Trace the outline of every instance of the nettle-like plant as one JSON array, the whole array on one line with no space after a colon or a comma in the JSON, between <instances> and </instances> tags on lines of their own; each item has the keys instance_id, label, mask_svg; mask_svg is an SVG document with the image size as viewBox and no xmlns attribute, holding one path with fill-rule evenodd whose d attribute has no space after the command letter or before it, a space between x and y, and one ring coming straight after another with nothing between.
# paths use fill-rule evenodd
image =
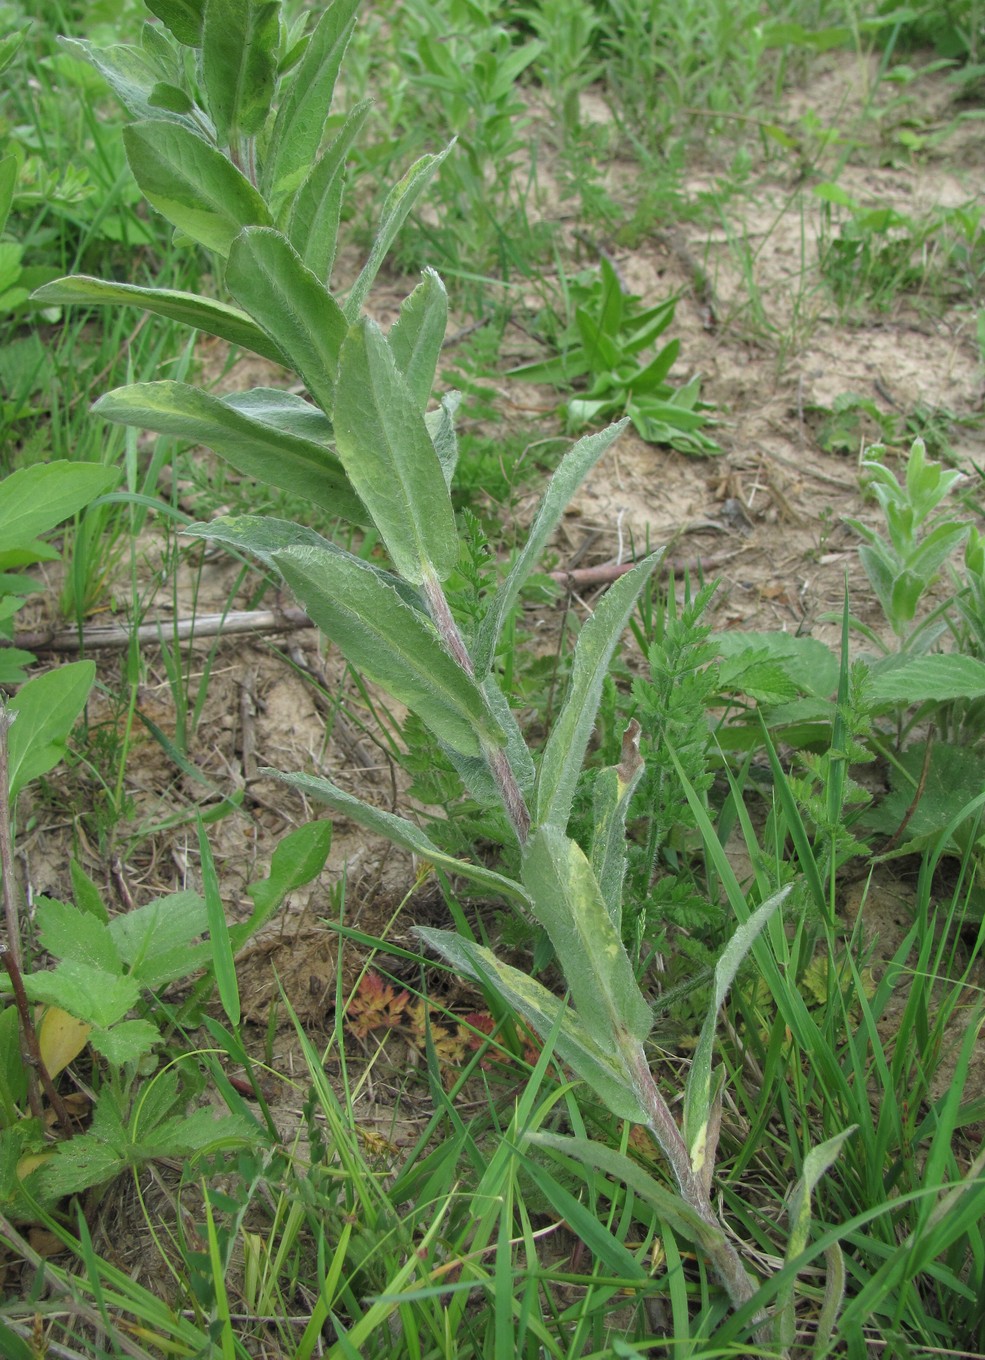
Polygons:
<instances>
[{"instance_id":1,"label":"nettle-like plant","mask_svg":"<svg viewBox=\"0 0 985 1360\"><path fill-rule=\"evenodd\" d=\"M467 629L456 621L446 589L463 552L449 491L456 460L455 393L429 408L447 317L446 289L431 270L405 301L388 335L361 309L395 232L446 153L420 159L389 193L366 265L343 299L331 290L346 154L366 110L356 108L323 146L327 112L358 2L335 0L307 35L286 31L277 0L152 0L165 28L147 25L140 50L76 48L99 68L138 119L124 134L132 171L148 199L182 234L215 252L232 304L171 291L70 278L42 289L45 302L130 303L187 323L281 364L298 375L310 399L267 388L223 397L177 382L150 382L111 391L95 404L101 417L208 445L244 473L301 496L331 519L376 529L389 557L389 569L368 562L300 524L252 515L218 519L192 532L253 555L276 570L346 660L415 713L438 739L476 800L503 807L521 852L518 879L446 854L411 820L375 808L320 776L280 774L286 783L479 889L506 898L548 930L570 991L570 1004L470 939L439 929L420 930L422 940L460 971L497 992L537 1030L614 1115L651 1129L674 1176L676 1192L646 1178L645 1198L706 1255L731 1298L762 1335L766 1320L752 1301L757 1288L710 1202L724 1075L712 1062L716 1017L735 972L783 893L750 911L717 965L710 1005L683 1095L683 1126L678 1125L650 1069L645 1047L653 1017L623 944L621 919L627 806L642 771L636 723L629 724L619 764L596 775L594 832L587 851L568 835L569 816L611 659L659 554L646 557L615 583L579 632L568 695L536 763L497 677L511 612L569 500L627 422L581 439L568 452L550 482L522 550ZM640 1183L639 1168L598 1145L534 1134L546 1144ZM804 1250L812 1182L835 1153L818 1148L800 1190L791 1253Z\"/></svg>"}]
</instances>

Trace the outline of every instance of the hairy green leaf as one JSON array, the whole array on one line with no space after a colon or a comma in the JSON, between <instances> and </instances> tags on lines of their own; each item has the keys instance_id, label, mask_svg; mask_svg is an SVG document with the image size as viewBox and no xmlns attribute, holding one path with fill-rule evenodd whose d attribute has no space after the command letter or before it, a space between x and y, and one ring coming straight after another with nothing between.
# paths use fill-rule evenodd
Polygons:
<instances>
[{"instance_id":1,"label":"hairy green leaf","mask_svg":"<svg viewBox=\"0 0 985 1360\"><path fill-rule=\"evenodd\" d=\"M261 130L269 112L275 89L278 61L280 0L205 0L201 37L201 80L219 144L234 146L239 137L253 137Z\"/></svg>"},{"instance_id":2,"label":"hairy green leaf","mask_svg":"<svg viewBox=\"0 0 985 1360\"><path fill-rule=\"evenodd\" d=\"M306 266L328 286L335 258L342 200L345 184L345 161L352 144L362 126L371 107L371 101L366 100L356 106L329 147L310 170L291 201L285 228L286 234Z\"/></svg>"},{"instance_id":3,"label":"hairy green leaf","mask_svg":"<svg viewBox=\"0 0 985 1360\"><path fill-rule=\"evenodd\" d=\"M80 275L57 279L34 291L33 300L47 304L82 305L135 305L151 313L188 325L267 358L287 368L291 364L284 353L246 313L227 304L181 291L151 288L128 284L114 283Z\"/></svg>"},{"instance_id":4,"label":"hairy green leaf","mask_svg":"<svg viewBox=\"0 0 985 1360\"><path fill-rule=\"evenodd\" d=\"M341 350L334 420L337 452L357 493L372 516L399 574L417 585L430 576L445 579L457 564L459 547L453 509L441 466L420 410L398 368L393 353L377 324L364 317L349 333Z\"/></svg>"},{"instance_id":5,"label":"hairy green leaf","mask_svg":"<svg viewBox=\"0 0 985 1360\"><path fill-rule=\"evenodd\" d=\"M633 969L587 857L576 842L552 825L542 826L527 844L522 866L522 880L532 902L534 914L550 935L581 1020L604 1049L618 1052L625 1033L642 1042L652 1029L652 1015L636 981Z\"/></svg>"},{"instance_id":6,"label":"hairy green leaf","mask_svg":"<svg viewBox=\"0 0 985 1360\"><path fill-rule=\"evenodd\" d=\"M311 34L301 61L291 77L277 114L264 163L263 184L273 200L294 191L307 173L319 151L339 69L352 32L359 0L332 0Z\"/></svg>"},{"instance_id":7,"label":"hairy green leaf","mask_svg":"<svg viewBox=\"0 0 985 1360\"><path fill-rule=\"evenodd\" d=\"M332 417L335 398L335 378L341 346L347 327L340 308L328 290L306 266L283 234L273 230L249 227L237 237L230 251L225 281L233 295L287 357L326 416Z\"/></svg>"},{"instance_id":8,"label":"hairy green leaf","mask_svg":"<svg viewBox=\"0 0 985 1360\"><path fill-rule=\"evenodd\" d=\"M194 240L225 257L238 233L247 225L270 225L271 217L263 199L249 181L221 153L189 129L173 122L156 119L128 125L123 134L131 169L145 197L166 219Z\"/></svg>"},{"instance_id":9,"label":"hairy green leaf","mask_svg":"<svg viewBox=\"0 0 985 1360\"><path fill-rule=\"evenodd\" d=\"M409 390L422 411L426 409L434 384L436 369L447 326L448 302L443 282L435 270L425 269L423 280L401 304L400 313L388 336L390 346Z\"/></svg>"},{"instance_id":10,"label":"hairy green leaf","mask_svg":"<svg viewBox=\"0 0 985 1360\"><path fill-rule=\"evenodd\" d=\"M271 558L316 624L328 635L350 662L416 712L441 740L464 755L480 755L484 745L500 745L505 737L490 713L482 692L445 649L427 617L409 607L374 569L348 553L329 553L314 547L291 547L274 553Z\"/></svg>"},{"instance_id":11,"label":"hairy green leaf","mask_svg":"<svg viewBox=\"0 0 985 1360\"><path fill-rule=\"evenodd\" d=\"M627 426L629 420L623 420L598 433L580 439L565 455L550 481L524 545L507 578L497 590L479 627L473 654L477 675L484 675L491 667L504 623L514 605L525 580L536 569L542 553L576 491L590 470Z\"/></svg>"},{"instance_id":12,"label":"hairy green leaf","mask_svg":"<svg viewBox=\"0 0 985 1360\"><path fill-rule=\"evenodd\" d=\"M105 394L94 406L94 411L108 420L147 429L208 446L230 462L239 471L298 496L345 520L361 524L369 523L368 513L352 490L341 463L329 447L294 431L305 428L330 434L331 427L319 410L288 394L260 392L216 398L198 388L177 382L162 381L128 386Z\"/></svg>"},{"instance_id":13,"label":"hairy green leaf","mask_svg":"<svg viewBox=\"0 0 985 1360\"><path fill-rule=\"evenodd\" d=\"M662 551L646 557L612 585L582 629L577 642L569 691L543 751L537 785L536 823L553 825L561 831L566 827L578 777L594 726L603 683L613 654L645 583L662 557Z\"/></svg>"},{"instance_id":14,"label":"hairy green leaf","mask_svg":"<svg viewBox=\"0 0 985 1360\"><path fill-rule=\"evenodd\" d=\"M205 0L146 0L147 8L161 20L179 42L186 46L195 47L200 45Z\"/></svg>"},{"instance_id":15,"label":"hairy green leaf","mask_svg":"<svg viewBox=\"0 0 985 1360\"><path fill-rule=\"evenodd\" d=\"M371 833L383 837L448 874L467 879L483 891L507 898L529 909L529 898L520 884L478 864L458 860L441 849L414 823L373 806L341 789L325 778L301 774L285 774L266 768L262 773L278 779L310 798L326 805Z\"/></svg>"},{"instance_id":16,"label":"hairy green leaf","mask_svg":"<svg viewBox=\"0 0 985 1360\"><path fill-rule=\"evenodd\" d=\"M555 1044L556 1053L585 1081L616 1116L638 1123L646 1123L646 1114L630 1078L621 1068L618 1056L607 1053L598 1043L588 1027L579 1016L528 974L500 961L491 950L449 931L417 927L414 932L457 971L485 985L498 994L543 1037L553 1032L560 1011L563 1015Z\"/></svg>"}]
</instances>

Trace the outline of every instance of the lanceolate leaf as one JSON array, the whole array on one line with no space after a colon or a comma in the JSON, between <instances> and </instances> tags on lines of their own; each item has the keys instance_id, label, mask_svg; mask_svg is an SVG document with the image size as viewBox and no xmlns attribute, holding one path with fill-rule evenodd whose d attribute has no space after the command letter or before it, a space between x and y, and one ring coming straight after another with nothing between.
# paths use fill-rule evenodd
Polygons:
<instances>
[{"instance_id":1,"label":"lanceolate leaf","mask_svg":"<svg viewBox=\"0 0 985 1360\"><path fill-rule=\"evenodd\" d=\"M422 411L426 409L433 388L437 364L446 330L448 313L447 295L442 280L433 269L425 269L423 280L402 303L399 316L387 337L399 368L413 397Z\"/></svg>"},{"instance_id":2,"label":"lanceolate leaf","mask_svg":"<svg viewBox=\"0 0 985 1360\"><path fill-rule=\"evenodd\" d=\"M177 290L158 289L105 281L85 276L71 276L47 283L33 293L34 300L47 304L82 305L134 305L154 314L188 325L253 352L289 368L291 362L246 313L227 304Z\"/></svg>"},{"instance_id":3,"label":"lanceolate leaf","mask_svg":"<svg viewBox=\"0 0 985 1360\"><path fill-rule=\"evenodd\" d=\"M273 561L314 621L356 667L416 712L441 740L462 754L478 756L484 744L499 745L505 738L491 714L480 689L445 650L428 618L404 604L396 590L386 585L372 568L350 554L328 553L313 547L296 547L273 553Z\"/></svg>"},{"instance_id":4,"label":"lanceolate leaf","mask_svg":"<svg viewBox=\"0 0 985 1360\"><path fill-rule=\"evenodd\" d=\"M714 974L714 991L693 1059L685 1091L683 1133L695 1173L701 1175L704 1168L708 1122L712 1101L712 1057L719 1012L740 965L769 918L789 895L790 887L785 887L768 899L737 928L719 958Z\"/></svg>"},{"instance_id":5,"label":"lanceolate leaf","mask_svg":"<svg viewBox=\"0 0 985 1360\"><path fill-rule=\"evenodd\" d=\"M227 286L240 304L249 312L288 359L323 412L332 418L335 397L335 375L346 324L340 308L321 281L306 266L281 232L249 227L238 236L230 251L226 277Z\"/></svg>"},{"instance_id":6,"label":"lanceolate leaf","mask_svg":"<svg viewBox=\"0 0 985 1360\"><path fill-rule=\"evenodd\" d=\"M536 568L544 548L576 491L592 467L628 425L628 420L623 420L598 433L580 439L565 455L549 483L523 548L508 576L497 591L480 625L473 653L477 675L481 676L491 667L501 631L525 580Z\"/></svg>"},{"instance_id":7,"label":"lanceolate leaf","mask_svg":"<svg viewBox=\"0 0 985 1360\"><path fill-rule=\"evenodd\" d=\"M160 80L160 74L152 62L135 45L116 45L100 48L85 40L60 37L58 43L76 59L88 62L104 77L115 95L134 119L142 119L166 117L193 132L195 124L192 119L181 113L164 114L150 102L152 93Z\"/></svg>"},{"instance_id":8,"label":"lanceolate leaf","mask_svg":"<svg viewBox=\"0 0 985 1360\"><path fill-rule=\"evenodd\" d=\"M582 629L576 646L571 683L564 705L544 748L537 785L536 823L553 825L562 831L566 827L578 777L594 726L603 683L613 654L643 586L663 555L654 552L612 585Z\"/></svg>"},{"instance_id":9,"label":"lanceolate leaf","mask_svg":"<svg viewBox=\"0 0 985 1360\"><path fill-rule=\"evenodd\" d=\"M523 859L522 879L533 904L534 914L548 932L570 988L575 1007L586 1028L607 1051L619 1052L621 1036L628 1034L642 1042L652 1029L652 1013L640 990L628 956L615 927L588 859L577 843L553 826L542 826L530 840Z\"/></svg>"},{"instance_id":10,"label":"lanceolate leaf","mask_svg":"<svg viewBox=\"0 0 985 1360\"><path fill-rule=\"evenodd\" d=\"M629 1077L621 1070L617 1056L605 1052L579 1017L542 985L527 974L500 961L491 951L452 932L418 927L415 933L457 971L482 983L501 995L543 1037L553 1032L560 1011L564 1012L555 1045L556 1052L596 1093L604 1103L617 1117L645 1124L646 1114Z\"/></svg>"},{"instance_id":11,"label":"lanceolate leaf","mask_svg":"<svg viewBox=\"0 0 985 1360\"><path fill-rule=\"evenodd\" d=\"M263 180L266 190L275 199L297 188L319 151L338 73L352 30L359 0L333 0L313 30L300 63L292 75L275 121L265 161Z\"/></svg>"},{"instance_id":12,"label":"lanceolate leaf","mask_svg":"<svg viewBox=\"0 0 985 1360\"><path fill-rule=\"evenodd\" d=\"M634 719L629 724L623 737L620 765L603 769L596 775L593 790L593 827L591 851L592 867L617 935L622 933L622 898L626 861L626 820L630 801L644 769L644 764L639 752L640 724Z\"/></svg>"},{"instance_id":13,"label":"lanceolate leaf","mask_svg":"<svg viewBox=\"0 0 985 1360\"><path fill-rule=\"evenodd\" d=\"M276 82L279 39L279 0L206 0L202 30L201 78L219 144L234 145L239 137L253 137L260 131L270 110Z\"/></svg>"},{"instance_id":14,"label":"lanceolate leaf","mask_svg":"<svg viewBox=\"0 0 985 1360\"><path fill-rule=\"evenodd\" d=\"M9 790L11 801L29 781L48 771L64 756L68 737L87 699L95 677L95 664L87 660L68 664L34 677L25 683L6 706L17 716L8 733Z\"/></svg>"},{"instance_id":15,"label":"lanceolate leaf","mask_svg":"<svg viewBox=\"0 0 985 1360\"><path fill-rule=\"evenodd\" d=\"M400 228L410 211L451 148L451 144L438 154L427 154L416 161L389 194L384 204L377 233L367 262L352 288L346 302L345 313L348 320L353 323L358 317L370 288Z\"/></svg>"},{"instance_id":16,"label":"lanceolate leaf","mask_svg":"<svg viewBox=\"0 0 985 1360\"><path fill-rule=\"evenodd\" d=\"M129 125L123 132L130 167L139 186L151 204L176 227L201 244L225 257L239 231L246 225L268 225L272 221L264 200L248 180L217 150L193 132L177 123L156 119Z\"/></svg>"},{"instance_id":17,"label":"lanceolate leaf","mask_svg":"<svg viewBox=\"0 0 985 1360\"><path fill-rule=\"evenodd\" d=\"M164 22L179 42L186 46L195 47L199 46L205 4L205 0L146 0L148 9Z\"/></svg>"},{"instance_id":18,"label":"lanceolate leaf","mask_svg":"<svg viewBox=\"0 0 985 1360\"><path fill-rule=\"evenodd\" d=\"M347 793L326 779L302 774L284 774L266 768L262 773L278 779L309 797L326 805L371 833L387 838L395 844L450 874L467 879L483 890L514 901L529 909L529 899L520 884L480 865L458 860L439 848L416 824L375 807Z\"/></svg>"},{"instance_id":19,"label":"lanceolate leaf","mask_svg":"<svg viewBox=\"0 0 985 1360\"><path fill-rule=\"evenodd\" d=\"M187 384L164 381L132 385L106 394L95 405L93 411L114 422L148 429L211 447L239 471L310 501L329 513L362 525L369 521L366 511L352 490L339 460L329 448L275 423L278 413L302 415L273 402L265 405L262 399L252 407L243 397L220 399ZM322 414L315 408L307 407L316 418ZM308 405L295 398L299 406Z\"/></svg>"},{"instance_id":20,"label":"lanceolate leaf","mask_svg":"<svg viewBox=\"0 0 985 1360\"><path fill-rule=\"evenodd\" d=\"M291 201L286 224L286 234L306 265L325 285L329 283L335 257L342 200L345 184L345 159L372 105L367 99L355 107L331 145L312 168Z\"/></svg>"},{"instance_id":21,"label":"lanceolate leaf","mask_svg":"<svg viewBox=\"0 0 985 1360\"><path fill-rule=\"evenodd\" d=\"M445 579L457 564L459 547L452 505L440 463L422 414L399 370L385 337L374 322L366 317L351 329L341 349L334 419L337 452L354 487L371 514L399 574L417 585L430 575Z\"/></svg>"},{"instance_id":22,"label":"lanceolate leaf","mask_svg":"<svg viewBox=\"0 0 985 1360\"><path fill-rule=\"evenodd\" d=\"M33 541L79 511L93 499L113 489L120 479L120 470L93 463L58 460L48 463L39 463L15 470L0 482L0 556Z\"/></svg>"}]
</instances>

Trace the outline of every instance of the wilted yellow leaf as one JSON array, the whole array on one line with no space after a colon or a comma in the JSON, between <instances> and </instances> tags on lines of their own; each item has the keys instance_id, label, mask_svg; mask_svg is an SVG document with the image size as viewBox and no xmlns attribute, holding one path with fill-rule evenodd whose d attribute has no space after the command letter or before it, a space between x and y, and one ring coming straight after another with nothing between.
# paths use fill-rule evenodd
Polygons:
<instances>
[{"instance_id":1,"label":"wilted yellow leaf","mask_svg":"<svg viewBox=\"0 0 985 1360\"><path fill-rule=\"evenodd\" d=\"M41 1056L49 1075L53 1077L67 1066L84 1049L91 1027L56 1007L49 1007L45 1012L40 1025L39 1038Z\"/></svg>"}]
</instances>

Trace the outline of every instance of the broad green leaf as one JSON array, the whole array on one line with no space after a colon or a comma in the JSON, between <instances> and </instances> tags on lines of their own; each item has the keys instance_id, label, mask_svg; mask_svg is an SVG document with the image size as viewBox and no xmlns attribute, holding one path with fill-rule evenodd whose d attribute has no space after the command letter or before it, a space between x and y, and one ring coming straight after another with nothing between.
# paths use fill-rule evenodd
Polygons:
<instances>
[{"instance_id":1,"label":"broad green leaf","mask_svg":"<svg viewBox=\"0 0 985 1360\"><path fill-rule=\"evenodd\" d=\"M500 961L492 951L452 932L416 926L415 934L451 965L456 971L485 985L498 994L543 1037L554 1031L560 1011L563 1015L554 1050L595 1092L607 1107L618 1117L638 1123L646 1123L645 1110L635 1091L631 1078L621 1068L618 1055L606 1052L579 1016L528 974Z\"/></svg>"},{"instance_id":2,"label":"broad green leaf","mask_svg":"<svg viewBox=\"0 0 985 1360\"><path fill-rule=\"evenodd\" d=\"M245 552L257 557L268 567L274 568L273 554L285 548L300 546L312 547L330 554L346 555L346 551L305 525L272 517L243 515L239 516L221 516L205 523L187 526L182 532L189 536L211 539L235 550ZM412 607L423 609L420 597L408 586L390 573L367 564L385 582L399 591L405 602Z\"/></svg>"},{"instance_id":3,"label":"broad green leaf","mask_svg":"<svg viewBox=\"0 0 985 1360\"><path fill-rule=\"evenodd\" d=\"M53 969L24 976L24 985L30 999L57 1006L94 1027L105 1028L121 1020L137 1003L141 991L137 983L132 977L107 972L96 967L73 960L63 960Z\"/></svg>"},{"instance_id":4,"label":"broad green leaf","mask_svg":"<svg viewBox=\"0 0 985 1360\"><path fill-rule=\"evenodd\" d=\"M153 110L165 110L173 113L190 114L194 108L193 102L189 95L180 87L164 82L160 82L152 88L148 98L148 102Z\"/></svg>"},{"instance_id":5,"label":"broad green leaf","mask_svg":"<svg viewBox=\"0 0 985 1360\"><path fill-rule=\"evenodd\" d=\"M147 8L161 20L179 42L186 46L197 48L200 44L205 0L146 0Z\"/></svg>"},{"instance_id":6,"label":"broad green leaf","mask_svg":"<svg viewBox=\"0 0 985 1360\"><path fill-rule=\"evenodd\" d=\"M448 302L443 282L435 270L425 269L423 280L402 303L399 315L388 335L389 344L409 390L422 412L426 409L433 387L437 365L447 326Z\"/></svg>"},{"instance_id":7,"label":"broad green leaf","mask_svg":"<svg viewBox=\"0 0 985 1360\"><path fill-rule=\"evenodd\" d=\"M480 865L458 860L440 849L416 824L371 805L342 790L325 778L301 774L285 774L266 768L262 773L280 780L308 797L326 805L371 833L385 838L416 856L449 874L467 879L483 890L516 902L530 910L529 898L520 884Z\"/></svg>"},{"instance_id":8,"label":"broad green leaf","mask_svg":"<svg viewBox=\"0 0 985 1360\"><path fill-rule=\"evenodd\" d=\"M291 493L341 518L364 525L369 520L366 509L353 493L340 461L328 446L290 430L305 426L324 434L331 428L319 410L288 394L270 397L262 392L217 399L198 387L167 381L131 385L106 393L92 409L108 421L156 431L212 448L240 472Z\"/></svg>"},{"instance_id":9,"label":"broad green leaf","mask_svg":"<svg viewBox=\"0 0 985 1360\"><path fill-rule=\"evenodd\" d=\"M484 747L500 745L505 737L490 713L481 690L448 653L428 619L405 604L396 590L386 584L372 568L350 554L331 554L314 547L292 547L274 553L272 560L313 620L339 648L347 660L416 712L441 740L464 755L479 755Z\"/></svg>"},{"instance_id":10,"label":"broad green leaf","mask_svg":"<svg viewBox=\"0 0 985 1360\"><path fill-rule=\"evenodd\" d=\"M207 930L207 918L204 901L196 892L185 890L155 900L125 914L112 918L109 927L123 962L142 986L154 989L194 971L207 961L207 947L192 943Z\"/></svg>"},{"instance_id":11,"label":"broad green leaf","mask_svg":"<svg viewBox=\"0 0 985 1360\"><path fill-rule=\"evenodd\" d=\"M705 1163L709 1117L712 1103L712 1058L719 1013L738 969L768 920L788 896L791 890L789 886L780 890L757 908L735 931L722 952L715 969L713 994L693 1058L685 1090L683 1133L695 1174L701 1176Z\"/></svg>"},{"instance_id":12,"label":"broad green leaf","mask_svg":"<svg viewBox=\"0 0 985 1360\"><path fill-rule=\"evenodd\" d=\"M42 1196L56 1200L70 1194L77 1194L92 1187L111 1180L125 1169L126 1164L117 1149L90 1133L83 1133L57 1146L57 1154L45 1163L38 1173L38 1181Z\"/></svg>"},{"instance_id":13,"label":"broad green leaf","mask_svg":"<svg viewBox=\"0 0 985 1360\"><path fill-rule=\"evenodd\" d=\"M16 717L8 733L8 750L11 802L28 782L51 769L64 755L68 737L87 699L95 678L95 663L87 660L68 664L29 679L6 705Z\"/></svg>"},{"instance_id":14,"label":"broad green leaf","mask_svg":"<svg viewBox=\"0 0 985 1360\"><path fill-rule=\"evenodd\" d=\"M497 590L480 625L473 652L477 675L483 676L492 665L502 629L526 579L536 568L544 548L575 493L591 469L627 426L629 420L624 420L598 433L582 438L566 453L550 481L522 550L507 577Z\"/></svg>"},{"instance_id":15,"label":"broad green leaf","mask_svg":"<svg viewBox=\"0 0 985 1360\"><path fill-rule=\"evenodd\" d=\"M311 34L301 61L293 73L277 114L264 162L263 183L272 199L296 189L317 157L331 105L336 79L354 24L359 0L332 0Z\"/></svg>"},{"instance_id":16,"label":"broad green leaf","mask_svg":"<svg viewBox=\"0 0 985 1360\"><path fill-rule=\"evenodd\" d=\"M254 903L254 909L248 921L229 927L234 948L238 948L264 924L289 894L313 880L323 869L332 844L333 824L328 820L312 820L298 827L280 840L273 853L268 877L248 885L247 890Z\"/></svg>"},{"instance_id":17,"label":"broad green leaf","mask_svg":"<svg viewBox=\"0 0 985 1360\"><path fill-rule=\"evenodd\" d=\"M335 258L342 201L345 185L345 161L352 144L362 126L371 107L371 101L366 100L356 106L331 144L311 169L291 201L285 228L287 236L307 267L328 286Z\"/></svg>"},{"instance_id":18,"label":"broad green leaf","mask_svg":"<svg viewBox=\"0 0 985 1360\"><path fill-rule=\"evenodd\" d=\"M247 228L236 238L229 255L225 282L236 299L267 333L303 380L309 392L327 416L332 417L335 398L335 381L339 353L347 328L340 307L322 283L304 264L285 236L274 230Z\"/></svg>"},{"instance_id":19,"label":"broad green leaf","mask_svg":"<svg viewBox=\"0 0 985 1360\"><path fill-rule=\"evenodd\" d=\"M579 1018L601 1046L618 1053L624 1034L642 1042L652 1029L652 1013L636 981L633 969L587 857L576 842L552 825L544 825L529 840L522 863L522 880L530 897L536 918L546 929L555 948Z\"/></svg>"},{"instance_id":20,"label":"broad green leaf","mask_svg":"<svg viewBox=\"0 0 985 1360\"><path fill-rule=\"evenodd\" d=\"M525 1141L536 1146L541 1146L574 1158L624 1184L649 1206L677 1232L706 1251L714 1251L724 1243L724 1233L708 1222L680 1196L655 1180L640 1166L628 1157L605 1145L590 1140L568 1137L539 1130L525 1134Z\"/></svg>"},{"instance_id":21,"label":"broad green leaf","mask_svg":"<svg viewBox=\"0 0 985 1360\"><path fill-rule=\"evenodd\" d=\"M746 632L737 630L730 632L713 634L711 640L722 656L740 664L745 656L764 657L775 663L794 686L797 692L828 699L838 690L839 661L832 649L815 637L802 637L780 632Z\"/></svg>"},{"instance_id":22,"label":"broad green leaf","mask_svg":"<svg viewBox=\"0 0 985 1360\"><path fill-rule=\"evenodd\" d=\"M283 352L247 314L227 304L180 291L140 287L135 285L108 282L85 276L69 276L44 285L33 293L34 300L46 304L81 305L134 305L154 314L188 325L267 358L287 368L291 363Z\"/></svg>"},{"instance_id":23,"label":"broad green leaf","mask_svg":"<svg viewBox=\"0 0 985 1360\"><path fill-rule=\"evenodd\" d=\"M985 786L985 757L979 750L937 741L928 752L926 742L915 743L900 754L890 770L891 792L874 808L865 813L864 826L886 835L893 835L906 817L906 843L913 849L937 844L948 827L956 834L954 844L963 849L973 829L981 836L978 820L963 826L978 810L980 797ZM916 788L921 790L919 801L913 807Z\"/></svg>"},{"instance_id":24,"label":"broad green leaf","mask_svg":"<svg viewBox=\"0 0 985 1360\"><path fill-rule=\"evenodd\" d=\"M234 1028L240 1024L241 1005L233 951L210 844L200 813L197 820L197 830L203 889L207 915L213 974L226 1017Z\"/></svg>"},{"instance_id":25,"label":"broad green leaf","mask_svg":"<svg viewBox=\"0 0 985 1360\"><path fill-rule=\"evenodd\" d=\"M985 662L974 657L953 653L906 657L893 657L873 665L870 672L869 695L874 704L903 703L913 705L930 700L941 702L957 699L977 699L985 696Z\"/></svg>"},{"instance_id":26,"label":"broad green leaf","mask_svg":"<svg viewBox=\"0 0 985 1360\"><path fill-rule=\"evenodd\" d=\"M662 557L662 551L646 557L612 585L582 629L577 641L569 691L543 751L537 785L536 824L549 824L562 831L566 827L577 781L594 726L603 683L613 654L645 583Z\"/></svg>"},{"instance_id":27,"label":"broad green leaf","mask_svg":"<svg viewBox=\"0 0 985 1360\"><path fill-rule=\"evenodd\" d=\"M280 29L280 0L205 0L201 39L201 80L219 144L235 145L239 138L253 138L261 130L270 110L276 83Z\"/></svg>"},{"instance_id":28,"label":"broad green leaf","mask_svg":"<svg viewBox=\"0 0 985 1360\"><path fill-rule=\"evenodd\" d=\"M353 324L357 319L374 280L402 224L453 145L449 144L441 153L427 154L418 159L388 195L384 203L376 236L366 263L351 290L346 301L345 314L348 321Z\"/></svg>"},{"instance_id":29,"label":"broad green leaf","mask_svg":"<svg viewBox=\"0 0 985 1360\"><path fill-rule=\"evenodd\" d=\"M123 1020L107 1029L93 1029L89 1036L89 1045L111 1064L120 1068L127 1064L135 1064L153 1049L156 1044L162 1042L160 1030L152 1022L141 1019Z\"/></svg>"},{"instance_id":30,"label":"broad green leaf","mask_svg":"<svg viewBox=\"0 0 985 1360\"><path fill-rule=\"evenodd\" d=\"M177 123L154 119L125 126L123 136L132 172L146 198L169 222L197 242L225 257L243 226L269 226L271 216L260 194L226 157L193 132Z\"/></svg>"},{"instance_id":31,"label":"broad green leaf","mask_svg":"<svg viewBox=\"0 0 985 1360\"><path fill-rule=\"evenodd\" d=\"M380 532L399 575L417 585L433 576L443 581L458 564L459 544L452 505L440 462L419 408L399 371L393 353L377 324L365 317L349 331L341 349L334 419L337 452L352 484Z\"/></svg>"},{"instance_id":32,"label":"broad green leaf","mask_svg":"<svg viewBox=\"0 0 985 1360\"><path fill-rule=\"evenodd\" d=\"M118 469L90 463L60 460L44 464L36 464L14 471L0 482L0 545L4 551L28 544L78 512L93 499L110 491L118 484L121 475Z\"/></svg>"},{"instance_id":33,"label":"broad green leaf","mask_svg":"<svg viewBox=\"0 0 985 1360\"><path fill-rule=\"evenodd\" d=\"M73 905L53 899L42 899L38 905L36 916L40 944L55 958L73 960L98 967L109 973L122 973L122 964L118 949L106 923Z\"/></svg>"},{"instance_id":34,"label":"broad green leaf","mask_svg":"<svg viewBox=\"0 0 985 1360\"><path fill-rule=\"evenodd\" d=\"M639 753L640 725L635 719L629 723L623 736L620 764L598 771L593 786L593 824L591 848L591 866L617 935L622 935L622 897L626 863L626 821L630 801L644 769L644 763Z\"/></svg>"}]
</instances>

